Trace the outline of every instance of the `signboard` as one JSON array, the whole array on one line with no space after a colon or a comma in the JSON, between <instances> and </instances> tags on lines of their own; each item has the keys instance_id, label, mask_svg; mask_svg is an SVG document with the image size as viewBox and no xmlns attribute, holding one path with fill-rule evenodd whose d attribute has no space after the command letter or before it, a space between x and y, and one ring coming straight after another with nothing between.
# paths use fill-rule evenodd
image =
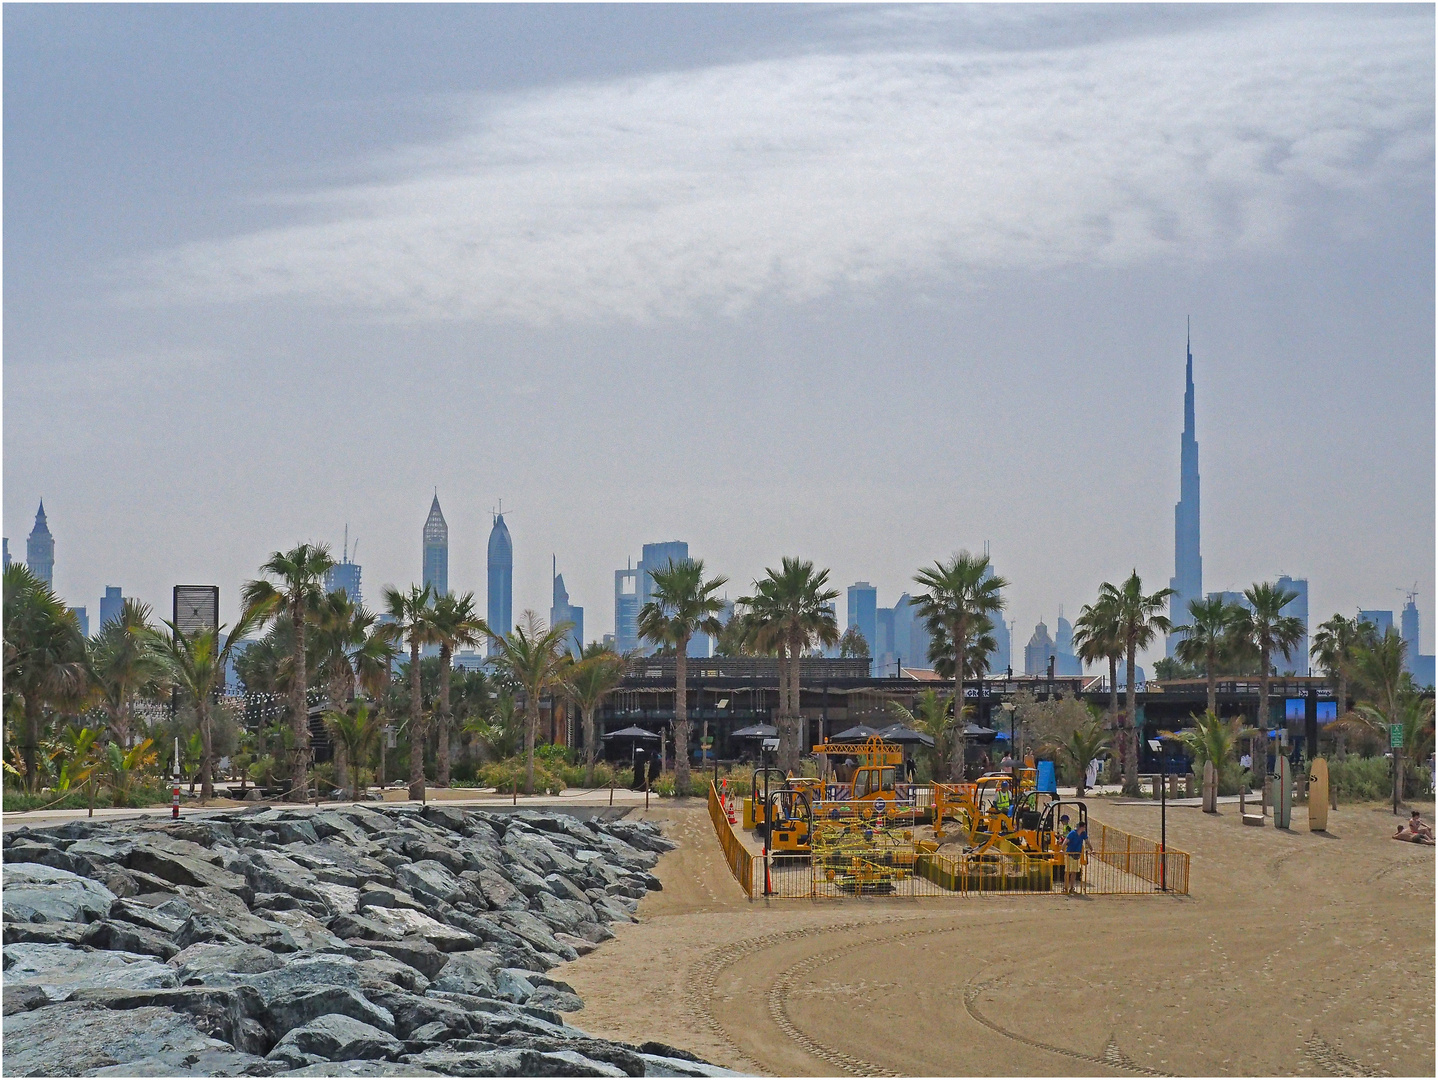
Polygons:
<instances>
[{"instance_id":1,"label":"signboard","mask_svg":"<svg viewBox=\"0 0 1438 1080\"><path fill-rule=\"evenodd\" d=\"M1403 747L1403 727L1399 724L1390 724L1390 747L1396 749Z\"/></svg>"},{"instance_id":2,"label":"signboard","mask_svg":"<svg viewBox=\"0 0 1438 1080\"><path fill-rule=\"evenodd\" d=\"M176 628L187 637L218 629L219 601L219 587L208 585L176 585L173 589L173 622Z\"/></svg>"},{"instance_id":3,"label":"signboard","mask_svg":"<svg viewBox=\"0 0 1438 1080\"><path fill-rule=\"evenodd\" d=\"M776 751L779 747L779 739L775 738L763 738L761 744L762 750L769 752Z\"/></svg>"}]
</instances>

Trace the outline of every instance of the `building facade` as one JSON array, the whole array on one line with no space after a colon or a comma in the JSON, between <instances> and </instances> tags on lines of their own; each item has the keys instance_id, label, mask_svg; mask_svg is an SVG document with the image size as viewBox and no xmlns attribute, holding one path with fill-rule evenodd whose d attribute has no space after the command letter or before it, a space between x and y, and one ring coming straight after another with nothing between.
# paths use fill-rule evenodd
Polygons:
<instances>
[{"instance_id":1,"label":"building facade","mask_svg":"<svg viewBox=\"0 0 1438 1080\"><path fill-rule=\"evenodd\" d=\"M342 551L342 559L325 572L325 589L329 593L341 588L351 602L357 606L362 603L361 580L361 567L352 561L351 550L348 546L347 526ZM446 575L447 580L447 550L446 552ZM447 546L447 527L445 537Z\"/></svg>"},{"instance_id":2,"label":"building facade","mask_svg":"<svg viewBox=\"0 0 1438 1080\"><path fill-rule=\"evenodd\" d=\"M100 599L99 612L99 623L101 630L111 622L121 617L124 603L121 587L115 586L106 586L104 596Z\"/></svg>"},{"instance_id":3,"label":"building facade","mask_svg":"<svg viewBox=\"0 0 1438 1080\"><path fill-rule=\"evenodd\" d=\"M636 650L639 646L637 623L639 607L638 571L631 566L615 572L614 608L615 616L614 649L622 655Z\"/></svg>"},{"instance_id":4,"label":"building facade","mask_svg":"<svg viewBox=\"0 0 1438 1080\"><path fill-rule=\"evenodd\" d=\"M572 605L562 577L557 571L557 557L552 561L552 605L550 611L550 626L554 627L563 622L572 623L572 628L566 638L567 647L574 657L582 656L584 640L584 611L582 607Z\"/></svg>"},{"instance_id":5,"label":"building facade","mask_svg":"<svg viewBox=\"0 0 1438 1080\"><path fill-rule=\"evenodd\" d=\"M501 512L494 515L492 529L488 543L488 571L487 620L491 629L497 633L508 634L514 629L513 614L513 550L511 536ZM493 656L496 647L491 643L489 655Z\"/></svg>"},{"instance_id":6,"label":"building facade","mask_svg":"<svg viewBox=\"0 0 1438 1080\"><path fill-rule=\"evenodd\" d=\"M1045 623L1040 620L1024 650L1024 674L1028 676L1047 676L1050 658L1056 655L1055 644Z\"/></svg>"},{"instance_id":7,"label":"building facade","mask_svg":"<svg viewBox=\"0 0 1438 1080\"><path fill-rule=\"evenodd\" d=\"M81 606L68 608L69 612L75 616L82 636L87 638L90 636L88 615L86 607Z\"/></svg>"},{"instance_id":8,"label":"building facade","mask_svg":"<svg viewBox=\"0 0 1438 1080\"><path fill-rule=\"evenodd\" d=\"M1282 574L1277 580L1277 588L1298 594L1281 611L1282 615L1294 617L1302 623L1304 630L1301 640L1288 653L1274 657L1273 662L1279 675L1308 675L1310 666L1309 653L1309 584L1307 579L1295 579Z\"/></svg>"},{"instance_id":9,"label":"building facade","mask_svg":"<svg viewBox=\"0 0 1438 1080\"><path fill-rule=\"evenodd\" d=\"M1358 613L1359 620L1371 623L1375 628L1378 635L1383 636L1390 630L1394 628L1394 615L1392 610L1365 610L1361 609Z\"/></svg>"},{"instance_id":10,"label":"building facade","mask_svg":"<svg viewBox=\"0 0 1438 1080\"><path fill-rule=\"evenodd\" d=\"M1170 598L1170 620L1175 627L1189 623L1189 602L1202 596L1202 562L1200 548L1200 482L1195 417L1195 395L1191 335L1186 348L1187 353L1184 404L1184 428L1181 438L1180 500L1175 507L1175 572L1169 584L1174 591ZM1169 634L1166 640L1166 655L1172 657L1182 634Z\"/></svg>"},{"instance_id":11,"label":"building facade","mask_svg":"<svg viewBox=\"0 0 1438 1080\"><path fill-rule=\"evenodd\" d=\"M423 530L422 584L431 588L436 597L448 595L448 528L435 493Z\"/></svg>"},{"instance_id":12,"label":"building facade","mask_svg":"<svg viewBox=\"0 0 1438 1080\"><path fill-rule=\"evenodd\" d=\"M32 574L53 589L54 551L54 540L49 530L42 499L39 505L32 531L27 541L26 563Z\"/></svg>"},{"instance_id":13,"label":"building facade","mask_svg":"<svg viewBox=\"0 0 1438 1080\"><path fill-rule=\"evenodd\" d=\"M872 670L878 669L877 599L877 589L865 580L850 585L847 590L846 615L846 628L856 628L867 644L872 661Z\"/></svg>"}]
</instances>

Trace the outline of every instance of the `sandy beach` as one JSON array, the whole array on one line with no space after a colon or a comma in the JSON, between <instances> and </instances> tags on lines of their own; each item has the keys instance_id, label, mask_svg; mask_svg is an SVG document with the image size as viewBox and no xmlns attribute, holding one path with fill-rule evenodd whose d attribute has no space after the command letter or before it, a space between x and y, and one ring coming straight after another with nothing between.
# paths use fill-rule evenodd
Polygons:
<instances>
[{"instance_id":1,"label":"sandy beach","mask_svg":"<svg viewBox=\"0 0 1438 1080\"><path fill-rule=\"evenodd\" d=\"M1303 808L1295 809L1293 831L1244 828L1232 806L1215 818L1192 808L1169 808L1169 843L1193 854L1191 896L1008 897L952 899L748 902L721 860L704 805L667 803L649 813L681 846L657 866L665 889L643 901L638 924L617 927L617 939L552 973L574 985L587 1006L573 1021L597 1035L625 1039L662 1039L737 1070L784 1075L1434 1075L1434 849L1391 842L1394 817L1383 806L1347 806L1330 814L1328 834L1309 833ZM1094 818L1135 833L1157 836L1159 808L1104 802L1090 805Z\"/></svg>"}]
</instances>

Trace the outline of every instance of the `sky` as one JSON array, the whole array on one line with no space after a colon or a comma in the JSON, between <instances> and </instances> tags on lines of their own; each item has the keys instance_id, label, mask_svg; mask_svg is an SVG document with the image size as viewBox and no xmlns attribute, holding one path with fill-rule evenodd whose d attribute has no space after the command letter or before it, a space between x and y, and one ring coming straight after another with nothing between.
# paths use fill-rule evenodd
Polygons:
<instances>
[{"instance_id":1,"label":"sky","mask_svg":"<svg viewBox=\"0 0 1438 1080\"><path fill-rule=\"evenodd\" d=\"M235 618L239 587L276 548L357 538L367 600L420 577L422 526L435 490L450 524L450 588L483 598L490 514L502 498L515 549L514 607L549 611L552 555L593 639L613 629L613 575L648 542L683 538L736 598L784 554L813 559L839 588L867 579L890 606L921 565L987 544L1007 589L1017 665L1035 622L1068 615L1134 569L1156 590L1173 574L1186 321L1193 320L1205 590L1236 589L1284 573L1309 579L1312 622L1361 607L1397 610L1416 583L1425 651L1434 649L1434 12L1432 7L844 6L66 6L4 5L4 534L19 559L42 496L56 543L55 589L95 617L106 584L167 610L173 583L219 583L224 621Z\"/></svg>"}]
</instances>

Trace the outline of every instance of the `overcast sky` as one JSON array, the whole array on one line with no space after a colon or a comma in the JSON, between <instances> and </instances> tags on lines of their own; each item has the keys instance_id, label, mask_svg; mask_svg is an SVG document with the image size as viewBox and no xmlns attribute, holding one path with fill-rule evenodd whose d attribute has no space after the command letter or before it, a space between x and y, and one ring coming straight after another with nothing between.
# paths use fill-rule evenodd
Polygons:
<instances>
[{"instance_id":1,"label":"overcast sky","mask_svg":"<svg viewBox=\"0 0 1438 1080\"><path fill-rule=\"evenodd\" d=\"M515 607L549 611L552 552L593 639L612 629L612 574L646 542L681 538L740 594L784 554L812 557L840 588L866 578L890 605L920 565L987 542L1008 590L1017 668L1034 623L1077 608L1134 568L1156 589L1173 574L1173 506L1178 496L1185 318L1193 317L1205 589L1236 588L1282 573L1310 578L1312 622L1360 607L1398 608L1416 580L1427 652L1434 645L1434 16L1433 7L312 7L6 6L4 10L4 530L18 559L42 495L56 541L56 589L95 616L103 586L114 583L167 613L174 582L219 582L227 622L241 583L273 549L357 536L367 598L420 576L422 527L435 487L450 525L450 587L484 596L489 512L502 497L515 546Z\"/></svg>"}]
</instances>

